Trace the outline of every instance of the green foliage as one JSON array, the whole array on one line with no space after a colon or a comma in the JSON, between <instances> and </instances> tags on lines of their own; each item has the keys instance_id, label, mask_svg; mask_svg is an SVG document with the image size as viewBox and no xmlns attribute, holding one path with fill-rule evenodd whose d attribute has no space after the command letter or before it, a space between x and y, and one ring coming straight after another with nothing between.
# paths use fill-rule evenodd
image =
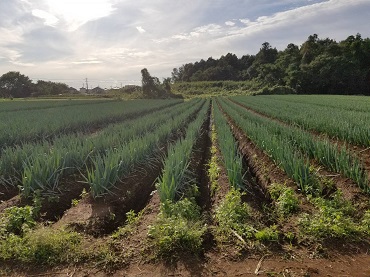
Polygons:
<instances>
[{"instance_id":1,"label":"green foliage","mask_svg":"<svg viewBox=\"0 0 370 277\"><path fill-rule=\"evenodd\" d=\"M207 229L205 224L200 217L200 209L195 203L194 199L185 198L174 203L169 200L161 204L161 211L154 225L150 226L148 234L152 240L156 256L168 259L177 259L182 252L189 252L197 255L201 253L203 249L202 247L203 239Z\"/></svg>"},{"instance_id":2,"label":"green foliage","mask_svg":"<svg viewBox=\"0 0 370 277\"><path fill-rule=\"evenodd\" d=\"M370 235L370 210L367 210L364 215L361 223L362 228L364 232L368 235Z\"/></svg>"},{"instance_id":3,"label":"green foliage","mask_svg":"<svg viewBox=\"0 0 370 277\"><path fill-rule=\"evenodd\" d=\"M271 196L271 197L275 202L277 213L280 217L284 218L288 216L299 209L299 202L297 197L296 197L294 192L293 189L289 188L284 185L275 183L275 184L270 185L268 189Z\"/></svg>"},{"instance_id":4,"label":"green foliage","mask_svg":"<svg viewBox=\"0 0 370 277\"><path fill-rule=\"evenodd\" d=\"M33 264L48 265L56 265L61 263L74 261L78 256L80 252L79 247L82 238L80 234L74 232L44 228L41 228L25 233L23 237L14 234L10 234L1 240L0 241L0 260L6 261L21 262Z\"/></svg>"},{"instance_id":5,"label":"green foliage","mask_svg":"<svg viewBox=\"0 0 370 277\"><path fill-rule=\"evenodd\" d=\"M370 116L367 111L370 104L368 97L354 96L330 96L318 95L314 96L308 95L301 95L297 96L291 95L286 95L282 96L274 96L246 97L234 97L233 99L254 110L289 123L297 125L305 129L312 130L327 134L331 137L347 141L351 143L367 146L370 146L369 137L369 128ZM295 112L300 109L300 113Z\"/></svg>"},{"instance_id":6,"label":"green foliage","mask_svg":"<svg viewBox=\"0 0 370 277\"><path fill-rule=\"evenodd\" d=\"M174 203L169 200L164 201L166 202L161 203L161 210L164 216L167 217L178 217L185 218L189 220L195 220L199 219L201 214L199 206L196 205L195 200L196 199L187 197Z\"/></svg>"},{"instance_id":7,"label":"green foliage","mask_svg":"<svg viewBox=\"0 0 370 277\"><path fill-rule=\"evenodd\" d=\"M192 83L209 83L240 81L239 83L248 82L255 85L254 90L264 94L282 94L296 92L300 94L370 94L370 86L368 80L368 72L370 56L370 38L363 39L360 34L351 36L339 43L329 38L321 39L315 34L310 36L300 47L291 43L287 45L286 49L279 51L271 46L268 42L264 42L256 55L245 55L239 58L230 53L217 59L209 58L198 62L185 64L178 68L174 68L172 72L172 79L175 84ZM192 85L188 85L188 90L180 92L186 94L223 94L237 91L237 89L227 90L220 89L216 91L197 89Z\"/></svg>"},{"instance_id":8,"label":"green foliage","mask_svg":"<svg viewBox=\"0 0 370 277\"><path fill-rule=\"evenodd\" d=\"M225 101L225 105L231 107L245 119L251 123L241 122L241 125L249 126L249 130L253 129L262 131L260 126L264 126L265 131L271 138L265 138L258 135L257 141L262 140L262 148L268 149L272 157L281 163L281 165L287 173L300 183L310 183L311 189L302 188L306 193L315 194L319 194L321 189L315 178L314 174L310 174L309 169L306 165L297 163L291 164L292 159L301 160L301 153L306 156L315 159L320 163L335 172L339 172L355 181L365 192L369 190L367 174L357 156L352 153L344 146L339 148L329 140L325 138L320 138L296 126L288 126L253 113L237 105ZM331 114L325 112L326 116L315 114L328 108L318 108L302 103L297 103L294 100L294 106L288 99L296 99L290 96L285 100L275 97L260 97L234 97L233 99L245 106L254 109L259 112L266 113L271 116L281 118L293 124L300 123L308 123L306 128L310 129L310 125L316 126L328 126L327 130L324 130L320 127L319 130L326 132L330 129L335 130L335 136L344 136L341 132L346 133L350 133L353 138L358 130L359 132L358 137L363 133L363 142L369 143L369 127L366 123L354 123L355 128L350 127L349 122L352 122L350 115L342 120L345 122L342 129ZM368 115L363 112L359 112L356 116L362 122ZM333 108L332 111L342 117L341 113L347 112ZM272 149L272 144L281 144L282 140L286 143L282 147L274 146ZM307 111L307 115L305 112L297 113L297 109L296 105L302 107L301 111ZM301 120L291 120L291 118L300 118ZM290 112L284 112L286 107ZM317 122L311 118L318 118Z\"/></svg>"},{"instance_id":9,"label":"green foliage","mask_svg":"<svg viewBox=\"0 0 370 277\"><path fill-rule=\"evenodd\" d=\"M34 87L34 91L31 96L51 95L56 95L70 93L77 93L77 90L74 89L67 86L66 84L58 82L54 82L48 81L38 80Z\"/></svg>"},{"instance_id":10,"label":"green foliage","mask_svg":"<svg viewBox=\"0 0 370 277\"><path fill-rule=\"evenodd\" d=\"M35 213L35 208L31 206L18 207L14 206L6 209L2 215L0 222L0 237L4 236L10 233L17 235L22 235L34 227L35 227L36 223L35 219L37 215Z\"/></svg>"},{"instance_id":11,"label":"green foliage","mask_svg":"<svg viewBox=\"0 0 370 277\"><path fill-rule=\"evenodd\" d=\"M211 193L213 196L219 188L218 184L218 180L220 173L220 169L218 165L218 159L216 154L217 152L216 143L217 137L217 133L216 133L214 124L213 123L211 130L211 139L212 143L211 150L211 158L209 163L207 172L210 183L210 187Z\"/></svg>"},{"instance_id":12,"label":"green foliage","mask_svg":"<svg viewBox=\"0 0 370 277\"><path fill-rule=\"evenodd\" d=\"M38 190L33 196L33 206L28 205L21 207L15 206L7 208L2 212L0 219L0 238L7 236L10 234L19 235L21 236L36 226L36 219L38 218L42 203L42 199Z\"/></svg>"},{"instance_id":13,"label":"green foliage","mask_svg":"<svg viewBox=\"0 0 370 277\"><path fill-rule=\"evenodd\" d=\"M296 94L296 91L292 88L288 86L282 86L276 85L272 87L265 87L260 90L256 91L255 94L260 95L279 95L292 94Z\"/></svg>"},{"instance_id":14,"label":"green foliage","mask_svg":"<svg viewBox=\"0 0 370 277\"><path fill-rule=\"evenodd\" d=\"M32 94L33 86L32 82L28 77L24 75L14 71L10 71L10 72L3 74L0 78L0 97L7 97L11 98L16 97L14 98L24 97L28 97Z\"/></svg>"},{"instance_id":15,"label":"green foliage","mask_svg":"<svg viewBox=\"0 0 370 277\"><path fill-rule=\"evenodd\" d=\"M355 209L351 203L343 198L341 191L338 191L332 195L330 199L318 198L314 198L310 201L320 210L318 212L312 215L304 214L299 221L302 233L317 238L348 238L355 239L359 236L363 235L361 225L355 222L353 217ZM366 215L365 217L365 223L366 221Z\"/></svg>"},{"instance_id":16,"label":"green foliage","mask_svg":"<svg viewBox=\"0 0 370 277\"><path fill-rule=\"evenodd\" d=\"M279 232L276 225L272 225L274 226L263 228L262 230L258 230L255 234L255 238L259 241L263 242L274 241L278 241L279 237Z\"/></svg>"},{"instance_id":17,"label":"green foliage","mask_svg":"<svg viewBox=\"0 0 370 277\"><path fill-rule=\"evenodd\" d=\"M268 119L265 119L258 115L256 115L242 107L218 97L218 100L222 108L236 123L248 136L252 141L269 155L275 162L278 165L286 172L288 176L295 180L300 189L306 194L311 194L315 195L319 193L320 189L313 175L310 171L310 167L308 159L294 148L289 138L281 136L283 130L289 134L290 128L281 125ZM280 128L277 132L274 128Z\"/></svg>"},{"instance_id":18,"label":"green foliage","mask_svg":"<svg viewBox=\"0 0 370 277\"><path fill-rule=\"evenodd\" d=\"M261 87L260 83L256 81L199 81L193 82L177 82L172 85L172 91L173 91L186 97L212 96L227 95L252 94Z\"/></svg>"},{"instance_id":19,"label":"green foliage","mask_svg":"<svg viewBox=\"0 0 370 277\"><path fill-rule=\"evenodd\" d=\"M188 170L190 163L191 154L194 146L199 136L209 108L210 102L211 101L207 100L197 115L195 120L188 125L185 138L179 140L174 144L169 146L167 157L164 162L163 174L158 178L158 182L156 185L162 204L167 200L175 201L180 198L191 185L194 180Z\"/></svg>"},{"instance_id":20,"label":"green foliage","mask_svg":"<svg viewBox=\"0 0 370 277\"><path fill-rule=\"evenodd\" d=\"M164 80L163 87L161 84L158 78L156 77L152 77L146 68L145 68L141 70L142 78L142 88L143 94L145 98L165 98L170 96L171 90L170 81L168 78Z\"/></svg>"},{"instance_id":21,"label":"green foliage","mask_svg":"<svg viewBox=\"0 0 370 277\"><path fill-rule=\"evenodd\" d=\"M237 143L234 138L232 132L228 123L226 119L222 114L217 104L213 105L213 112L215 123L216 130L218 135L217 138L219 147L221 151L225 168L227 172L228 178L230 185L236 189L242 188L244 187L243 180L243 169L242 156L239 152Z\"/></svg>"},{"instance_id":22,"label":"green foliage","mask_svg":"<svg viewBox=\"0 0 370 277\"><path fill-rule=\"evenodd\" d=\"M181 100L153 100L147 99L145 100L117 101L96 101L92 100L88 101L52 101L48 102L40 101L27 101L21 102L22 104L12 105L8 102L0 106L1 117L0 134L0 144L2 147L9 146L20 145L26 142L33 142L37 141L50 140L62 135L73 134L89 131L94 131L98 128L102 128L110 124L124 121L128 119L132 119L154 111L181 103ZM6 111L9 106L11 110ZM60 103L59 106L55 102Z\"/></svg>"},{"instance_id":23,"label":"green foliage","mask_svg":"<svg viewBox=\"0 0 370 277\"><path fill-rule=\"evenodd\" d=\"M249 206L245 203L243 203L241 198L243 194L239 191L235 189L231 188L220 205L216 210L214 217L217 224L215 232L215 236L218 241L222 243L225 242L234 242L238 244L241 242L236 239L234 231L243 238L252 238L255 230L250 223L250 210Z\"/></svg>"},{"instance_id":24,"label":"green foliage","mask_svg":"<svg viewBox=\"0 0 370 277\"><path fill-rule=\"evenodd\" d=\"M92 180L98 180L104 187L108 187L113 179L107 178L115 173L114 169L119 165L120 161L133 164L143 153L139 151L145 144L144 134L151 132L151 143L147 146L153 150L158 144L158 134L155 129L162 135L167 134L169 126L177 130L183 120L198 108L201 104L200 100L189 101L180 105L173 109L172 105L180 102L169 100L145 100L145 110L137 106L136 101L131 101L132 108L124 103L119 104L127 108L126 117L135 116L135 110L149 114L121 123L113 124L103 129L93 136L81 134L70 135L66 134L56 138L50 142L46 141L38 144L30 143L15 147L7 147L3 150L0 160L0 180L4 180L12 185L19 185L18 179L22 180L21 189L25 196L30 196L34 190L40 190L44 193L53 193L58 192L59 179L65 176L80 172L87 174L84 168L88 168L91 183L94 184ZM112 107L117 108L116 102L111 102ZM94 172L95 167L102 170L98 172ZM96 194L108 192L103 189ZM121 157L122 153L131 153L125 156ZM126 163L126 170L132 170ZM159 111L152 111L159 108L164 108ZM105 160L106 153L110 153ZM111 168L105 166L111 164ZM170 122L165 120L171 118ZM136 136L141 138L135 140ZM122 150L120 154L117 149Z\"/></svg>"},{"instance_id":25,"label":"green foliage","mask_svg":"<svg viewBox=\"0 0 370 277\"><path fill-rule=\"evenodd\" d=\"M135 225L139 222L145 210L143 210L136 214L133 210L130 210L130 211L126 213L126 221L124 226L123 227L119 227L111 236L111 238L115 239L119 239L124 237L129 234L131 234L134 230Z\"/></svg>"}]
</instances>

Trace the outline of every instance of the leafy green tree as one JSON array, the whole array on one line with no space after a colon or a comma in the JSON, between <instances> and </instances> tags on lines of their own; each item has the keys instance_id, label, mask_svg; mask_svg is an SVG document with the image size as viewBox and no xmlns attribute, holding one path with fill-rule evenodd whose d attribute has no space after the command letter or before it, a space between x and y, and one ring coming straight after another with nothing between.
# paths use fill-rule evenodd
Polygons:
<instances>
[{"instance_id":1,"label":"leafy green tree","mask_svg":"<svg viewBox=\"0 0 370 277\"><path fill-rule=\"evenodd\" d=\"M161 87L161 83L157 77L152 77L146 68L145 68L141 70L142 78L142 86L143 94L145 98L162 98L166 96L165 90Z\"/></svg>"},{"instance_id":2,"label":"leafy green tree","mask_svg":"<svg viewBox=\"0 0 370 277\"><path fill-rule=\"evenodd\" d=\"M274 63L277 57L278 52L276 48L272 48L270 44L268 42L264 42L261 47L259 52L256 54L256 58L254 62L254 64L259 64Z\"/></svg>"},{"instance_id":3,"label":"leafy green tree","mask_svg":"<svg viewBox=\"0 0 370 277\"><path fill-rule=\"evenodd\" d=\"M167 94L171 94L171 78L164 78L163 83L164 90L165 90Z\"/></svg>"},{"instance_id":4,"label":"leafy green tree","mask_svg":"<svg viewBox=\"0 0 370 277\"><path fill-rule=\"evenodd\" d=\"M30 97L33 90L33 86L32 82L28 77L24 75L14 71L10 71L10 72L3 74L0 78L0 96L3 97L13 97L17 98L26 97Z\"/></svg>"},{"instance_id":5,"label":"leafy green tree","mask_svg":"<svg viewBox=\"0 0 370 277\"><path fill-rule=\"evenodd\" d=\"M66 84L57 82L38 80L35 86L34 91L32 95L34 96L45 95L55 95L62 94L68 92L70 88Z\"/></svg>"},{"instance_id":6,"label":"leafy green tree","mask_svg":"<svg viewBox=\"0 0 370 277\"><path fill-rule=\"evenodd\" d=\"M229 80L240 81L251 81L256 89L268 86L288 86L298 93L308 93L325 94L329 93L342 94L365 94L370 95L370 38L363 39L360 34L349 36L346 40L339 42L329 38L321 39L316 33L308 37L301 47L291 43L281 52L271 46L268 42L264 42L256 55L246 55L238 59L236 55L229 53L219 59L210 58L193 63L186 64L177 69L175 68L172 73L172 82L219 81Z\"/></svg>"}]
</instances>

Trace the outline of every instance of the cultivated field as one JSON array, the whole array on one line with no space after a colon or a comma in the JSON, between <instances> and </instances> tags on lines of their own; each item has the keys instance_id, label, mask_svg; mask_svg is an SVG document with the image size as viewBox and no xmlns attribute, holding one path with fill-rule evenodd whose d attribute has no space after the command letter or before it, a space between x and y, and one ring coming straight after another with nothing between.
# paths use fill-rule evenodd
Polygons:
<instances>
[{"instance_id":1,"label":"cultivated field","mask_svg":"<svg viewBox=\"0 0 370 277\"><path fill-rule=\"evenodd\" d=\"M285 95L281 96L240 96L190 100L66 101L0 102L0 275L9 276L111 276L254 276L370 276L370 97Z\"/></svg>"}]
</instances>

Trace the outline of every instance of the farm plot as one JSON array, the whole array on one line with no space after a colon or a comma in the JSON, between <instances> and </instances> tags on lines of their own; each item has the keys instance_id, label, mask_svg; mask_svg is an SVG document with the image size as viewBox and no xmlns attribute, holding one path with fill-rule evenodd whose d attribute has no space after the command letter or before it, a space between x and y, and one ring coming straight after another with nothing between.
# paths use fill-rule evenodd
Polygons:
<instances>
[{"instance_id":1,"label":"farm plot","mask_svg":"<svg viewBox=\"0 0 370 277\"><path fill-rule=\"evenodd\" d=\"M162 276L169 274L219 276L223 275L266 274L297 276L351 274L355 276L365 276L370 272L369 263L370 209L367 168L350 147L338 146L330 139L252 111L247 106L248 100L259 97L237 99L220 98L209 100L195 99L185 103L158 101L146 111L132 112L133 116L123 122L111 124L94 132L71 133L57 136L52 139L4 147L0 156L1 179L4 188L0 205L0 262L6 275L39 274L70 274L71 267L80 275L110 275L114 271L122 275ZM44 266L32 271L36 264Z\"/></svg>"},{"instance_id":2,"label":"farm plot","mask_svg":"<svg viewBox=\"0 0 370 277\"><path fill-rule=\"evenodd\" d=\"M90 132L95 129L103 127L107 124L129 119L144 113L176 104L182 102L179 100L168 100L164 101L154 100L146 100L144 106L141 100L125 101L120 101L98 102L94 101L93 103L85 102L81 105L74 105L53 107L28 110L26 106L22 109L17 111L7 111L1 113L0 130L0 143L1 147L18 145L27 142L46 140L54 139L54 137L68 133L85 132Z\"/></svg>"},{"instance_id":3,"label":"farm plot","mask_svg":"<svg viewBox=\"0 0 370 277\"><path fill-rule=\"evenodd\" d=\"M272 96L274 97L264 96L252 97L238 96L231 98L235 101L244 105L256 111L292 124L297 125L305 129L312 130L329 135L331 137L340 139L344 141L366 147L370 146L370 102L368 97L354 97L322 96L303 97L290 95L288 96Z\"/></svg>"},{"instance_id":4,"label":"farm plot","mask_svg":"<svg viewBox=\"0 0 370 277\"><path fill-rule=\"evenodd\" d=\"M307 143L311 147L306 147L302 138L306 136L311 139L310 134L300 134L295 135L295 127L287 127L268 120L251 113L247 110L236 106L230 102L220 99L220 103L225 113L229 115L229 118L234 125L239 126L249 139L269 156L277 166L284 170L285 174L294 180L297 185L296 192L308 196L312 205L321 210L310 218L307 215L307 224L304 229L313 236L338 238L349 235L349 233L360 231L357 235L361 236L361 228L365 228L362 236L366 236L366 226L362 226L363 222L361 220L366 221L368 214L368 204L364 209L356 209L362 219L357 223L351 219L354 213L346 215L346 211L341 211L340 204L352 206L353 212L358 204L355 199L357 198L368 199L368 186L367 173L357 171L361 166L357 160L355 164L351 164L353 161L349 153L346 154L349 170L354 170L354 175L359 174L364 183L361 186L362 181L358 182L364 192L354 190L345 192L349 194L353 193L352 202L343 197L343 191L338 187L339 181L334 182L328 175L322 174L319 169L315 169L315 160L330 160L329 157L324 158L326 154L331 155L330 153L336 150L319 150L320 141L318 138L316 143ZM330 223L331 218L336 218L336 212L340 212L343 222ZM268 186L267 189L270 193L272 199L280 196L273 193L269 190L275 191L274 186ZM338 164L342 162L339 154L330 158ZM329 143L324 143L321 147L330 149ZM316 225L320 220L327 223L320 226ZM333 205L333 210L330 212L330 205ZM321 155L310 154L317 152ZM320 161L326 166L330 165ZM355 175L353 179L359 179ZM333 204L336 201L341 202ZM278 191L282 191L279 187ZM317 217L317 221L313 220ZM300 220L301 223L305 220Z\"/></svg>"},{"instance_id":5,"label":"farm plot","mask_svg":"<svg viewBox=\"0 0 370 277\"><path fill-rule=\"evenodd\" d=\"M18 111L33 110L39 110L51 108L57 108L78 105L85 105L101 103L108 102L113 102L109 99L105 100L81 100L77 99L75 100L67 100L69 101L61 100L51 100L35 101L31 100L17 101L0 101L0 112Z\"/></svg>"}]
</instances>

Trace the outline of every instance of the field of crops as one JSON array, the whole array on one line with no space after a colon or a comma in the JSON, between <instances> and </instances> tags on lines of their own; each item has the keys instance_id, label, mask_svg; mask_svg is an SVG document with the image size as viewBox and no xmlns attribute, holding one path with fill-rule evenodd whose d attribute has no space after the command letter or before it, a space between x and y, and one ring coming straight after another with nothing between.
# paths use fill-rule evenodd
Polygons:
<instances>
[{"instance_id":1,"label":"field of crops","mask_svg":"<svg viewBox=\"0 0 370 277\"><path fill-rule=\"evenodd\" d=\"M251 275L288 276L370 276L370 97L284 95L280 96L238 96L207 99L177 100L12 101L0 103L0 275L14 276L67 274L81 276L109 276L115 272L120 276L247 276Z\"/></svg>"}]
</instances>

